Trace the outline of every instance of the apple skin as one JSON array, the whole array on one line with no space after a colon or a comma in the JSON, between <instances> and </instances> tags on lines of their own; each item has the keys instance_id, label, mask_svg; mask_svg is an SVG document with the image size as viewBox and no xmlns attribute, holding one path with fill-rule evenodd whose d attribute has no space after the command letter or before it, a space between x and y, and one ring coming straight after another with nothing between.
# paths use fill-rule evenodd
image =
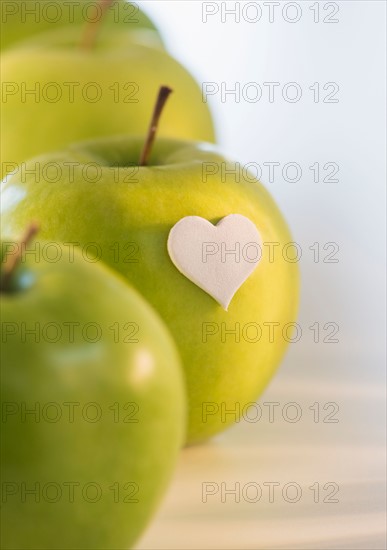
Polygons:
<instances>
[{"instance_id":1,"label":"apple skin","mask_svg":"<svg viewBox=\"0 0 387 550\"><path fill-rule=\"evenodd\" d=\"M92 15L91 6L86 11L83 5L83 0L41 0L33 2L38 6L35 10L31 9L31 0L1 0L0 5L2 14L0 39L2 51L19 41L47 30L57 30L64 26L71 25L84 25ZM140 29L152 30L159 36L154 24L138 7L124 0L117 0L114 5L108 9L102 22L100 32L104 33L121 28L129 32ZM26 7L28 6L31 13L27 16Z\"/></svg>"},{"instance_id":2,"label":"apple skin","mask_svg":"<svg viewBox=\"0 0 387 550\"><path fill-rule=\"evenodd\" d=\"M204 343L202 323L213 323L220 329L224 322L228 328L253 322L265 329L264 322L278 322L282 325L295 321L298 305L299 276L298 265L284 260L280 252L272 263L268 254L264 254L256 269L236 293L227 312L211 297L181 274L173 264L167 253L167 241L170 230L182 217L196 215L215 223L231 213L245 214L256 226L263 242L279 242L278 250L292 240L286 223L278 207L265 188L250 175L246 179L242 171L239 182L230 174L221 178L221 171L206 180L201 174L205 163L212 163L211 171L224 164L224 171L235 168L235 164L228 161L211 145L164 139L156 140L149 164L134 171L133 167L108 168L117 164L136 163L142 147L142 138L118 137L74 145L57 155L48 155L27 164L27 170L33 170L40 162L41 171L52 162L75 162L74 173L68 178L69 170L62 166L62 178L53 184L27 173L16 173L5 180L2 196L2 224L5 231L19 231L30 218L40 221L42 234L47 238L67 242L99 242L104 260L128 278L158 311L171 331L179 350L187 380L189 407L188 443L193 443L214 435L235 421L231 414L223 418L220 412L223 402L230 410L240 403L241 409L261 393L272 376L284 353L287 342L278 336L272 344L266 335L254 344L242 338L238 344L231 336L223 343L219 333ZM137 263L126 263L123 247L119 258L112 250L114 243L123 243L134 242L138 248ZM84 163L104 163L98 182L85 181ZM214 407L219 406L219 413L203 417L204 403L214 403Z\"/></svg>"},{"instance_id":3,"label":"apple skin","mask_svg":"<svg viewBox=\"0 0 387 550\"><path fill-rule=\"evenodd\" d=\"M20 267L18 291L1 293L1 306L3 338L1 353L2 374L1 395L3 406L14 403L20 410L2 417L1 442L2 488L5 492L5 483L16 483L17 495L3 495L1 511L2 520L1 547L31 549L97 549L128 548L139 536L151 518L168 483L184 438L186 402L183 377L176 348L165 326L145 300L120 277L102 264L86 262L76 250L73 262L69 260L69 248L62 247L62 258L54 263L45 260L42 253L36 262L27 254L27 262ZM50 402L58 405L63 417L56 422L49 422L46 418L55 418L58 409L47 409L47 416L41 412L37 421L29 414L23 423L20 411L23 403L30 410L38 403L41 411ZM63 333L56 343L47 342L57 330L45 339L42 335L45 323L55 323ZM40 322L40 342L36 343L34 336L25 336L26 342L21 341L22 322L30 329ZM40 502L29 496L21 503L22 482L28 489L39 483ZM91 343L96 331L83 338L81 329L88 323L98 323L102 337ZM96 483L102 492L99 501L87 502L97 494L92 488L84 501L81 490L88 483ZM63 496L53 503L48 501L57 490L51 488L46 499L43 487L51 482L60 486ZM137 343L124 342L124 337L130 337L132 330L123 330L123 325L129 322L138 324ZM97 415L95 407L83 415L84 404L97 402L101 416L97 422L84 420ZM79 323L72 343L64 324ZM138 485L137 503L123 501L137 489L135 485L124 487L129 481ZM76 482L73 503L69 502L68 482ZM66 402L75 404L73 422L69 418ZM7 336L6 329L12 323L18 334ZM113 333L109 327L118 322L122 333ZM112 408L118 402L120 417L115 417ZM118 482L119 493L113 493L112 485ZM131 405L125 409L125 403L137 403L138 409ZM36 242L26 248L35 249ZM41 247L48 243L38 242Z\"/></svg>"},{"instance_id":4,"label":"apple skin","mask_svg":"<svg viewBox=\"0 0 387 550\"><path fill-rule=\"evenodd\" d=\"M173 101L166 106L158 132L159 136L208 141L215 141L211 115L207 104L203 102L200 87L184 68L164 51L135 41L129 33L118 31L100 39L93 50L82 50L79 46L79 30L74 27L46 33L4 53L2 60L2 81L10 87L6 93L3 87L1 129L1 152L2 178L7 172L7 163L19 163L36 155L58 150L75 141L92 138L125 133L145 135L160 84L166 84L174 90ZM22 89L37 89L38 82L41 90L37 97L28 95L23 103ZM75 83L73 98L66 82ZM99 99L94 102L84 98L99 94ZM46 100L55 96L61 98L56 103ZM55 85L46 92L42 92L48 83Z\"/></svg>"}]
</instances>

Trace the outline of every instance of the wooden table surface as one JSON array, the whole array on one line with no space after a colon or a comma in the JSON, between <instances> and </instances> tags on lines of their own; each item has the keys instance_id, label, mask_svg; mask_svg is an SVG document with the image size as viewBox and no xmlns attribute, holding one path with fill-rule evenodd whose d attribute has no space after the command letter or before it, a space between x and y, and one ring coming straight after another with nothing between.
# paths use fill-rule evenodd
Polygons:
<instances>
[{"instance_id":1,"label":"wooden table surface","mask_svg":"<svg viewBox=\"0 0 387 550\"><path fill-rule=\"evenodd\" d=\"M310 349L291 350L281 369L259 402L262 409L262 418L253 424L244 420L206 444L185 449L168 493L155 519L137 546L137 550L180 550L331 549L385 549L385 508L384 385L381 381L381 362L376 358L362 356L355 347L340 350L334 346L320 350ZM297 412L302 414L300 420L294 423L284 420ZM273 423L269 418L269 407L274 409ZM285 406L289 402L297 402L297 407ZM261 488L261 499L257 500ZM273 492L270 499L270 485Z\"/></svg>"}]
</instances>

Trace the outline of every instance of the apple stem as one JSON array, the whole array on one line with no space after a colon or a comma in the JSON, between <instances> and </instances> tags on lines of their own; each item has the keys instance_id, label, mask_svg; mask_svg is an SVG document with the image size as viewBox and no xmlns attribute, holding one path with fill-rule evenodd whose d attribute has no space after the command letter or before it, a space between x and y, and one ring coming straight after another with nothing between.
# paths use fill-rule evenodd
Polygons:
<instances>
[{"instance_id":1,"label":"apple stem","mask_svg":"<svg viewBox=\"0 0 387 550\"><path fill-rule=\"evenodd\" d=\"M145 166L149 158L158 127L159 120L163 111L164 107L169 96L172 92L172 89L167 86L161 86L159 90L156 102L151 121L148 131L146 140L140 156L139 166Z\"/></svg>"},{"instance_id":2,"label":"apple stem","mask_svg":"<svg viewBox=\"0 0 387 550\"><path fill-rule=\"evenodd\" d=\"M35 223L31 223L27 229L19 244L18 249L12 254L8 255L4 263L1 274L1 291L5 291L9 289L9 286L17 267L21 260L26 247L31 241L35 236L39 230L39 226Z\"/></svg>"},{"instance_id":3,"label":"apple stem","mask_svg":"<svg viewBox=\"0 0 387 550\"><path fill-rule=\"evenodd\" d=\"M108 8L117 0L99 0L100 8L100 17L98 17L98 9L96 5L96 15L94 19L89 21L86 23L84 31L80 45L82 49L91 50L95 46L98 32L100 27L101 22L106 14Z\"/></svg>"}]
</instances>

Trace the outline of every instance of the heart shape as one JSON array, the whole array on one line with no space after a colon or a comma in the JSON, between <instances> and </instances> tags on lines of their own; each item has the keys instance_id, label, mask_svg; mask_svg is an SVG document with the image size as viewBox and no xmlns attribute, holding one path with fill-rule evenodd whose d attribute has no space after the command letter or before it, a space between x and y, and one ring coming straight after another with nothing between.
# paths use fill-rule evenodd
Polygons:
<instances>
[{"instance_id":1,"label":"heart shape","mask_svg":"<svg viewBox=\"0 0 387 550\"><path fill-rule=\"evenodd\" d=\"M243 215L237 214L231 214L221 219L216 226L204 218L197 216L187 216L178 221L172 228L169 234L167 246L169 255L173 263L181 273L216 300L226 311L235 293L256 268L261 258L261 240L257 229L253 222Z\"/></svg>"}]
</instances>

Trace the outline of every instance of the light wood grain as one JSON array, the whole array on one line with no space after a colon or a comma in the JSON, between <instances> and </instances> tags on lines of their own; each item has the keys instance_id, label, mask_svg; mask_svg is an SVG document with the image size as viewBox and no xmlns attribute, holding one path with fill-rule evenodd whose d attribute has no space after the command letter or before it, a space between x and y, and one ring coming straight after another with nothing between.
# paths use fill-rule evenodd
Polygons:
<instances>
[{"instance_id":1,"label":"light wood grain","mask_svg":"<svg viewBox=\"0 0 387 550\"><path fill-rule=\"evenodd\" d=\"M385 459L383 430L384 420L384 388L375 377L368 375L367 383L358 383L367 362L366 358L337 347L312 358L314 363L308 362L305 348L290 354L283 368L259 402L280 402L281 406L292 401L298 403L304 415L299 422L291 424L279 418L272 423L263 418L257 423L242 422L205 445L185 449L168 494L155 520L138 545L137 550L185 550L328 549L382 549L386 548L384 484ZM281 483L271 504L268 500L268 487L259 502L251 503L242 498L236 503L234 495L228 495L225 502L221 502L220 492L203 502L202 491L204 482L225 483L229 489L237 483L242 487L247 483L257 483L265 490L263 482ZM316 403L336 402L339 406L338 423L314 422L313 413L308 407ZM315 504L310 486L317 482L322 486L328 482L338 483L338 503L322 502L327 493L322 491L319 502ZM280 495L283 484L295 482L303 489L299 502L289 503ZM335 361L326 362L333 352ZM338 374L332 377L333 364Z\"/></svg>"}]
</instances>

